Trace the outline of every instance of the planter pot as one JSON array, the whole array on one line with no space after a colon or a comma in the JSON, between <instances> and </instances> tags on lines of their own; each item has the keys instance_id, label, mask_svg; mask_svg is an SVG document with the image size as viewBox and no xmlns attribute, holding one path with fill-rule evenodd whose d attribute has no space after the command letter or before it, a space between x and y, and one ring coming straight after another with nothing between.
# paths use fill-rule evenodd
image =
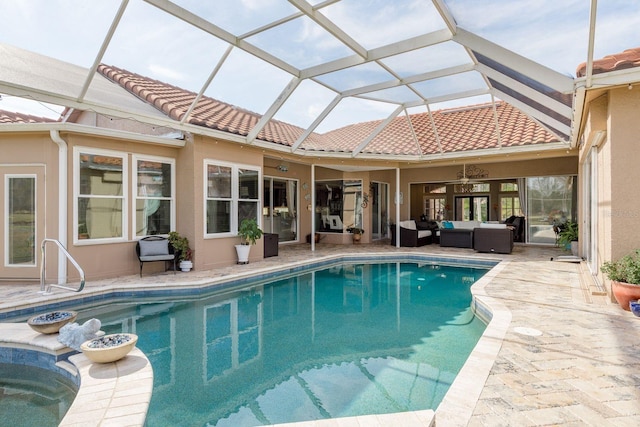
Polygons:
<instances>
[{"instance_id":1,"label":"planter pot","mask_svg":"<svg viewBox=\"0 0 640 427\"><path fill-rule=\"evenodd\" d=\"M578 245L578 241L572 241L570 245L570 247L572 255L577 257L579 253Z\"/></svg>"},{"instance_id":2,"label":"planter pot","mask_svg":"<svg viewBox=\"0 0 640 427\"><path fill-rule=\"evenodd\" d=\"M44 334L49 334L58 333L60 328L65 325L74 321L77 316L77 312L73 311L55 311L53 312L47 313L31 317L27 322L30 327L37 332Z\"/></svg>"},{"instance_id":3,"label":"planter pot","mask_svg":"<svg viewBox=\"0 0 640 427\"><path fill-rule=\"evenodd\" d=\"M123 358L134 348L138 338L136 334L122 333L117 334L112 334L90 340L85 342L81 345L81 349L84 355L90 360L95 363L107 363L114 362Z\"/></svg>"},{"instance_id":4,"label":"planter pot","mask_svg":"<svg viewBox=\"0 0 640 427\"><path fill-rule=\"evenodd\" d=\"M249 255L251 247L250 245L235 245L236 250L238 259L237 263L240 264L247 264L249 261Z\"/></svg>"},{"instance_id":5,"label":"planter pot","mask_svg":"<svg viewBox=\"0 0 640 427\"><path fill-rule=\"evenodd\" d=\"M179 266L181 270L181 271L186 272L190 271L193 267L192 261L186 260L184 260L180 262Z\"/></svg>"},{"instance_id":6,"label":"planter pot","mask_svg":"<svg viewBox=\"0 0 640 427\"><path fill-rule=\"evenodd\" d=\"M353 234L353 242L355 243L359 243L361 241L362 235L360 234Z\"/></svg>"},{"instance_id":7,"label":"planter pot","mask_svg":"<svg viewBox=\"0 0 640 427\"><path fill-rule=\"evenodd\" d=\"M631 300L636 300L640 299L640 285L631 284L620 282L612 281L611 287L613 296L621 307L626 311L630 311L630 307L629 304Z\"/></svg>"}]
</instances>

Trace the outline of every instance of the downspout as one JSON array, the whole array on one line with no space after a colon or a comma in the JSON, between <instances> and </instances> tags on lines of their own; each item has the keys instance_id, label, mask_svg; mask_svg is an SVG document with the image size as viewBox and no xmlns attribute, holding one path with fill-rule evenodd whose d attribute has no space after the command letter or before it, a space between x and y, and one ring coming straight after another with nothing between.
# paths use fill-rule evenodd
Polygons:
<instances>
[{"instance_id":1,"label":"downspout","mask_svg":"<svg viewBox=\"0 0 640 427\"><path fill-rule=\"evenodd\" d=\"M58 240L65 249L67 246L67 218L68 214L67 203L68 192L67 171L67 159L68 147L66 142L61 137L58 130L50 130L50 136L52 141L58 145L58 168L59 172L58 177L58 208L59 212L58 227ZM63 256L58 256L58 284L62 284L66 283L67 269L67 259Z\"/></svg>"}]
</instances>

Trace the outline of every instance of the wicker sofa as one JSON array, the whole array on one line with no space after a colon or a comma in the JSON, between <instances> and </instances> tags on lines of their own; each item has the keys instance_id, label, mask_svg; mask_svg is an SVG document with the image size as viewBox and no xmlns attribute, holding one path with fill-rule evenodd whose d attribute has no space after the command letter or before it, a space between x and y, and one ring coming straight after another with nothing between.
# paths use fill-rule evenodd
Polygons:
<instances>
[{"instance_id":1,"label":"wicker sofa","mask_svg":"<svg viewBox=\"0 0 640 427\"><path fill-rule=\"evenodd\" d=\"M400 229L400 246L405 247L416 247L431 244L433 239L431 230L425 229L421 229L414 220L399 221ZM390 243L395 246L396 244L396 226L392 224L391 229L392 238Z\"/></svg>"},{"instance_id":2,"label":"wicker sofa","mask_svg":"<svg viewBox=\"0 0 640 427\"><path fill-rule=\"evenodd\" d=\"M440 247L473 248L473 232L475 228L480 227L481 223L480 221L445 221L440 229ZM447 228L446 223L450 223L453 228Z\"/></svg>"},{"instance_id":3,"label":"wicker sofa","mask_svg":"<svg viewBox=\"0 0 640 427\"><path fill-rule=\"evenodd\" d=\"M475 251L482 252L492 252L505 254L509 254L512 252L514 244L514 233L513 228L505 226L507 224L482 224L481 227L475 228L473 231L473 247Z\"/></svg>"}]
</instances>

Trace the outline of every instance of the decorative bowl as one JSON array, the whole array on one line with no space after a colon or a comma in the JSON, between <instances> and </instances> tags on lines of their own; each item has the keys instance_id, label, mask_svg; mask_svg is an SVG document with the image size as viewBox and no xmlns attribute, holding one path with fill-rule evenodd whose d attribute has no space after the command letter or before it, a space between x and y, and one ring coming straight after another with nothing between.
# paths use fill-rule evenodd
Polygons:
<instances>
[{"instance_id":1,"label":"decorative bowl","mask_svg":"<svg viewBox=\"0 0 640 427\"><path fill-rule=\"evenodd\" d=\"M77 316L77 312L73 311L56 311L34 316L29 319L27 323L34 331L44 334L49 334L58 333L61 327L74 321Z\"/></svg>"},{"instance_id":2,"label":"decorative bowl","mask_svg":"<svg viewBox=\"0 0 640 427\"><path fill-rule=\"evenodd\" d=\"M81 345L81 349L84 355L94 363L107 363L114 362L123 358L134 348L138 339L138 335L127 333L118 333L114 334L105 335L101 337L86 341Z\"/></svg>"},{"instance_id":3,"label":"decorative bowl","mask_svg":"<svg viewBox=\"0 0 640 427\"><path fill-rule=\"evenodd\" d=\"M629 307L631 312L636 316L640 317L640 300L631 300L629 303Z\"/></svg>"}]
</instances>

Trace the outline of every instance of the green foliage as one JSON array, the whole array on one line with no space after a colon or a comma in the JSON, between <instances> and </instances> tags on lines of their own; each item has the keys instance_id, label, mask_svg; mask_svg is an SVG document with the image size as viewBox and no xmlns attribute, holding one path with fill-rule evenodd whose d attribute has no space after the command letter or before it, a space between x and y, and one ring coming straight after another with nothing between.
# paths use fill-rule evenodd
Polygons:
<instances>
[{"instance_id":1,"label":"green foliage","mask_svg":"<svg viewBox=\"0 0 640 427\"><path fill-rule=\"evenodd\" d=\"M241 244L246 245L255 245L257 239L261 239L263 232L259 227L255 219L244 219L241 223L238 231L238 235L241 239Z\"/></svg>"},{"instance_id":2,"label":"green foliage","mask_svg":"<svg viewBox=\"0 0 640 427\"><path fill-rule=\"evenodd\" d=\"M617 261L608 261L603 263L601 270L610 280L624 283L640 285L640 249L636 249L632 254L628 254Z\"/></svg>"},{"instance_id":3,"label":"green foliage","mask_svg":"<svg viewBox=\"0 0 640 427\"><path fill-rule=\"evenodd\" d=\"M347 230L347 231L354 234L362 234L364 233L364 229L357 227L352 227Z\"/></svg>"},{"instance_id":4,"label":"green foliage","mask_svg":"<svg viewBox=\"0 0 640 427\"><path fill-rule=\"evenodd\" d=\"M558 243L560 247L568 247L572 241L577 241L579 236L578 223L573 221L568 221L560 227L561 229L558 235Z\"/></svg>"},{"instance_id":5,"label":"green foliage","mask_svg":"<svg viewBox=\"0 0 640 427\"><path fill-rule=\"evenodd\" d=\"M173 247L176 252L180 254L178 257L179 261L190 261L192 257L192 251L189 246L189 242L187 238L182 236L178 233L174 231L170 231L168 235L168 239L170 243Z\"/></svg>"}]
</instances>

